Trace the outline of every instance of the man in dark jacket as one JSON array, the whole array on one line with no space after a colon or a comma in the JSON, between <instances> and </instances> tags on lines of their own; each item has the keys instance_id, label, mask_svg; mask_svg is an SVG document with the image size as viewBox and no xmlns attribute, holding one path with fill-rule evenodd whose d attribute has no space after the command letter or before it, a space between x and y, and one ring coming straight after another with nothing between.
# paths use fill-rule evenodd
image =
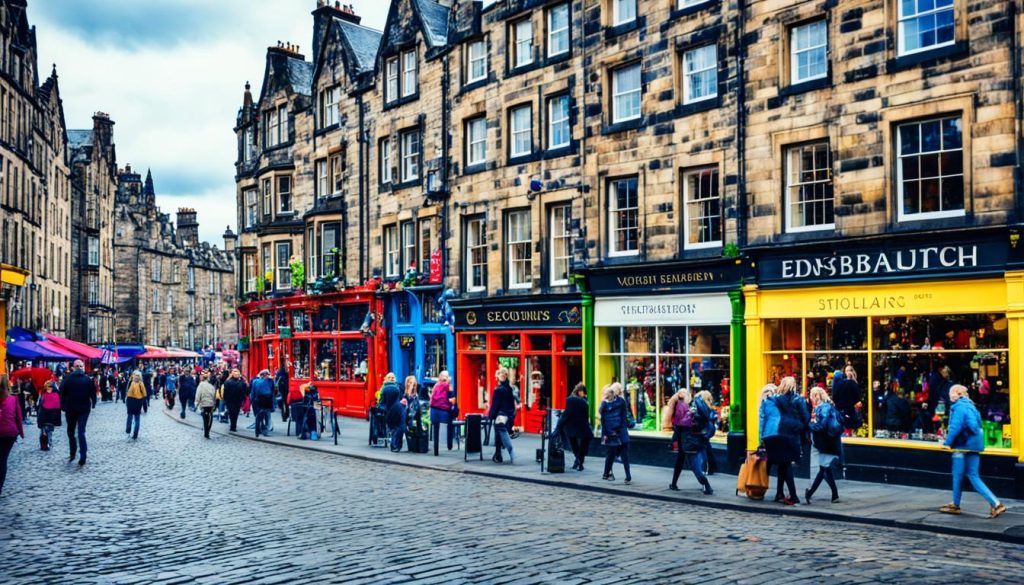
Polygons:
<instances>
[{"instance_id":1,"label":"man in dark jacket","mask_svg":"<svg viewBox=\"0 0 1024 585\"><path fill-rule=\"evenodd\" d=\"M287 406L287 398L289 390L289 375L286 367L283 363L275 375L274 382L278 398L278 403L281 411L282 421L287 422L289 414L289 409Z\"/></svg>"},{"instance_id":2,"label":"man in dark jacket","mask_svg":"<svg viewBox=\"0 0 1024 585\"><path fill-rule=\"evenodd\" d=\"M269 370L265 369L259 373L257 378L253 380L250 386L250 398L256 417L255 431L257 438L261 433L265 436L269 436L269 428L271 423L270 418L273 411L274 387Z\"/></svg>"},{"instance_id":3,"label":"man in dark jacket","mask_svg":"<svg viewBox=\"0 0 1024 585\"><path fill-rule=\"evenodd\" d=\"M74 361L72 372L65 377L60 386L61 407L65 412L68 440L70 452L69 462L75 460L76 452L80 453L79 466L85 466L87 454L86 427L91 409L95 407L97 399L95 383L84 373L84 363L80 360ZM80 452L78 448L80 442Z\"/></svg>"},{"instance_id":4,"label":"man in dark jacket","mask_svg":"<svg viewBox=\"0 0 1024 585\"><path fill-rule=\"evenodd\" d=\"M565 408L558 420L554 432L554 437L561 437L563 432L567 439L574 456L574 462L572 469L582 472L585 459L593 433L589 419L589 407L586 398L587 392L584 384L578 383L566 400Z\"/></svg>"},{"instance_id":5,"label":"man in dark jacket","mask_svg":"<svg viewBox=\"0 0 1024 585\"><path fill-rule=\"evenodd\" d=\"M508 371L505 367L501 367L496 371L497 385L492 395L489 417L494 423L494 429L496 437L495 443L496 449L492 461L499 463L503 462L502 451L503 445L509 452L510 463L514 461L512 445L508 430L513 423L516 407L516 402L509 379Z\"/></svg>"},{"instance_id":6,"label":"man in dark jacket","mask_svg":"<svg viewBox=\"0 0 1024 585\"><path fill-rule=\"evenodd\" d=\"M230 425L229 430L233 432L237 430L237 421L241 407L248 392L247 384L241 377L239 369L233 369L229 377L223 384L223 398L228 414Z\"/></svg>"},{"instance_id":7,"label":"man in dark jacket","mask_svg":"<svg viewBox=\"0 0 1024 585\"><path fill-rule=\"evenodd\" d=\"M186 415L186 407L191 404L192 411L196 410L194 404L197 388L197 383L195 377L193 376L191 368L186 368L178 379L178 390L181 407L180 418L184 419Z\"/></svg>"}]
</instances>

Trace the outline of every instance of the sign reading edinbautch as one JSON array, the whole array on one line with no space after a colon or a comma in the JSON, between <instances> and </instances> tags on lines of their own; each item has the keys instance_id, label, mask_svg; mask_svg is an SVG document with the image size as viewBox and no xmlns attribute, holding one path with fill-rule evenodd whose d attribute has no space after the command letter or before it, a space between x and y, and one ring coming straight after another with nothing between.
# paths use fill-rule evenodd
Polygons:
<instances>
[{"instance_id":1,"label":"sign reading edinbautch","mask_svg":"<svg viewBox=\"0 0 1024 585\"><path fill-rule=\"evenodd\" d=\"M932 275L974 273L1004 270L1008 257L1008 246L1005 240L982 240L971 242L944 242L940 236L936 236L933 243L910 245L879 246L875 248L843 249L832 252L809 252L803 255L793 254L763 257L759 264L759 285L792 285L796 283L834 283L838 281L883 278L901 278Z\"/></svg>"},{"instance_id":2,"label":"sign reading edinbautch","mask_svg":"<svg viewBox=\"0 0 1024 585\"><path fill-rule=\"evenodd\" d=\"M600 298L595 300L594 319L595 326L693 325L727 324L731 320L731 305L727 294L662 295Z\"/></svg>"}]
</instances>

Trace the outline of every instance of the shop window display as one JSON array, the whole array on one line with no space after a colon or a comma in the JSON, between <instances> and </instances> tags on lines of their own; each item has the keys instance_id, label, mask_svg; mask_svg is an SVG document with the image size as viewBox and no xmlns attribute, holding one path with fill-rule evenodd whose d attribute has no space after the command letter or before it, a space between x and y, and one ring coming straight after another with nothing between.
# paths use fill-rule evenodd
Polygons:
<instances>
[{"instance_id":1,"label":"shop window display","mask_svg":"<svg viewBox=\"0 0 1024 585\"><path fill-rule=\"evenodd\" d=\"M348 339L340 341L340 351L339 380L345 382L365 382L367 373L367 342L362 339Z\"/></svg>"},{"instance_id":2,"label":"shop window display","mask_svg":"<svg viewBox=\"0 0 1024 585\"><path fill-rule=\"evenodd\" d=\"M314 331L319 332L328 332L337 331L337 308L334 306L323 306L318 310L314 324Z\"/></svg>"},{"instance_id":3,"label":"shop window display","mask_svg":"<svg viewBox=\"0 0 1024 585\"><path fill-rule=\"evenodd\" d=\"M305 332L310 331L310 322L309 315L302 310L292 310L292 327L294 332Z\"/></svg>"},{"instance_id":4,"label":"shop window display","mask_svg":"<svg viewBox=\"0 0 1024 585\"><path fill-rule=\"evenodd\" d=\"M299 379L309 379L309 346L310 342L307 340L292 340L292 354L291 359L293 367L293 377Z\"/></svg>"},{"instance_id":5,"label":"shop window display","mask_svg":"<svg viewBox=\"0 0 1024 585\"><path fill-rule=\"evenodd\" d=\"M288 312L284 310L279 310L275 313L277 313L277 324L279 329L285 327L289 327L288 320Z\"/></svg>"},{"instance_id":6,"label":"shop window display","mask_svg":"<svg viewBox=\"0 0 1024 585\"><path fill-rule=\"evenodd\" d=\"M674 327L634 327L608 328L609 351L602 355L602 359L610 359L613 365L614 379L600 382L620 381L623 385L627 400L634 412L640 430L651 431L667 430L661 428L661 410L673 394L686 387L693 392L709 389L715 400L715 407L720 410L721 431L728 431L729 380L728 375L730 361L729 326L678 326Z\"/></svg>"},{"instance_id":7,"label":"shop window display","mask_svg":"<svg viewBox=\"0 0 1024 585\"><path fill-rule=\"evenodd\" d=\"M445 337L439 335L435 336L425 336L424 359L424 371L423 375L427 378L436 379L442 370L446 368L447 351L446 350L446 341Z\"/></svg>"},{"instance_id":8,"label":"shop window display","mask_svg":"<svg viewBox=\"0 0 1024 585\"><path fill-rule=\"evenodd\" d=\"M851 366L861 389L861 401L857 407L864 425L852 432L857 436L891 440L937 442L943 440L947 429L949 409L948 390L954 384L965 385L982 416L986 446L992 448L1011 448L1009 427L1010 421L1007 319L1001 314L975 314L969 315L911 316L889 316L823 319L782 319L765 321L765 332L769 350L766 355L768 381L776 383L783 377L791 375L802 381L802 391L806 393L812 385L832 390L834 372Z\"/></svg>"},{"instance_id":9,"label":"shop window display","mask_svg":"<svg viewBox=\"0 0 1024 585\"><path fill-rule=\"evenodd\" d=\"M263 332L265 335L276 334L275 319L274 313L265 313L263 320L264 324L264 328Z\"/></svg>"},{"instance_id":10,"label":"shop window display","mask_svg":"<svg viewBox=\"0 0 1024 585\"><path fill-rule=\"evenodd\" d=\"M338 376L336 346L335 340L331 339L321 339L316 341L316 352L315 357L316 379L326 381L338 381Z\"/></svg>"},{"instance_id":11,"label":"shop window display","mask_svg":"<svg viewBox=\"0 0 1024 585\"><path fill-rule=\"evenodd\" d=\"M362 326L364 320L369 310L369 306L365 304L344 304L339 306L339 331L358 331Z\"/></svg>"}]
</instances>

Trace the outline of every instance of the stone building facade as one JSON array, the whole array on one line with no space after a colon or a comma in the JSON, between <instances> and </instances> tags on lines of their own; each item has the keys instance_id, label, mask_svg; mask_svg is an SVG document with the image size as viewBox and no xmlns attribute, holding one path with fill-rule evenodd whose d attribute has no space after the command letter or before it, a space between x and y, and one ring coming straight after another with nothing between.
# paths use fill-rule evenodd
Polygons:
<instances>
[{"instance_id":1,"label":"stone building facade","mask_svg":"<svg viewBox=\"0 0 1024 585\"><path fill-rule=\"evenodd\" d=\"M225 236L225 251L199 240L196 210L188 208L178 209L176 224L156 206L154 184L150 171L144 179L129 166L119 171L115 218L116 232L114 247L116 280L114 291L114 304L116 311L115 338L118 343L137 343L198 349L219 343L230 344L237 340L237 328L235 323L234 234L229 231Z\"/></svg>"},{"instance_id":2,"label":"stone building facade","mask_svg":"<svg viewBox=\"0 0 1024 585\"><path fill-rule=\"evenodd\" d=\"M71 285L71 322L69 330L71 337L89 343L108 343L113 341L114 312L113 293L114 270L113 237L113 211L117 180L116 152L113 137L114 123L106 113L98 112L93 116L93 128L89 130L68 130L72 170L71 271L73 275Z\"/></svg>"},{"instance_id":3,"label":"stone building facade","mask_svg":"<svg viewBox=\"0 0 1024 585\"><path fill-rule=\"evenodd\" d=\"M71 243L72 192L69 165L68 141L56 68L40 85L35 29L28 24L25 1L7 0L0 3L0 202L0 223L0 260L7 268L28 274L23 286L9 291L7 327L17 326L66 334L73 325L71 319L73 274L70 269Z\"/></svg>"}]
</instances>

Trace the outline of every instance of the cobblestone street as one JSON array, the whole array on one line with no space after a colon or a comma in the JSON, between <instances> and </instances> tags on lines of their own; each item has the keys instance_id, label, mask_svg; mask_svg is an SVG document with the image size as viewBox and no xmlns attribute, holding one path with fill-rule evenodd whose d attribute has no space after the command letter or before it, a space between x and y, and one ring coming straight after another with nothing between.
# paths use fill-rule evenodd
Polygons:
<instances>
[{"instance_id":1,"label":"cobblestone street","mask_svg":"<svg viewBox=\"0 0 1024 585\"><path fill-rule=\"evenodd\" d=\"M1024 581L1024 552L1019 546L918 532L762 516L625 497L617 498L552 487L365 462L221 436L205 441L199 432L150 410L137 443L125 439L121 406L101 405L91 418L89 463L83 468L67 463L64 434L52 452L38 452L36 429L30 429L28 442L15 446L7 489L0 502L6 519L0 531L0 545L7 552L0 561L0 581L7 583L383 583L387 582L586 583L771 583L988 583Z\"/></svg>"}]
</instances>

